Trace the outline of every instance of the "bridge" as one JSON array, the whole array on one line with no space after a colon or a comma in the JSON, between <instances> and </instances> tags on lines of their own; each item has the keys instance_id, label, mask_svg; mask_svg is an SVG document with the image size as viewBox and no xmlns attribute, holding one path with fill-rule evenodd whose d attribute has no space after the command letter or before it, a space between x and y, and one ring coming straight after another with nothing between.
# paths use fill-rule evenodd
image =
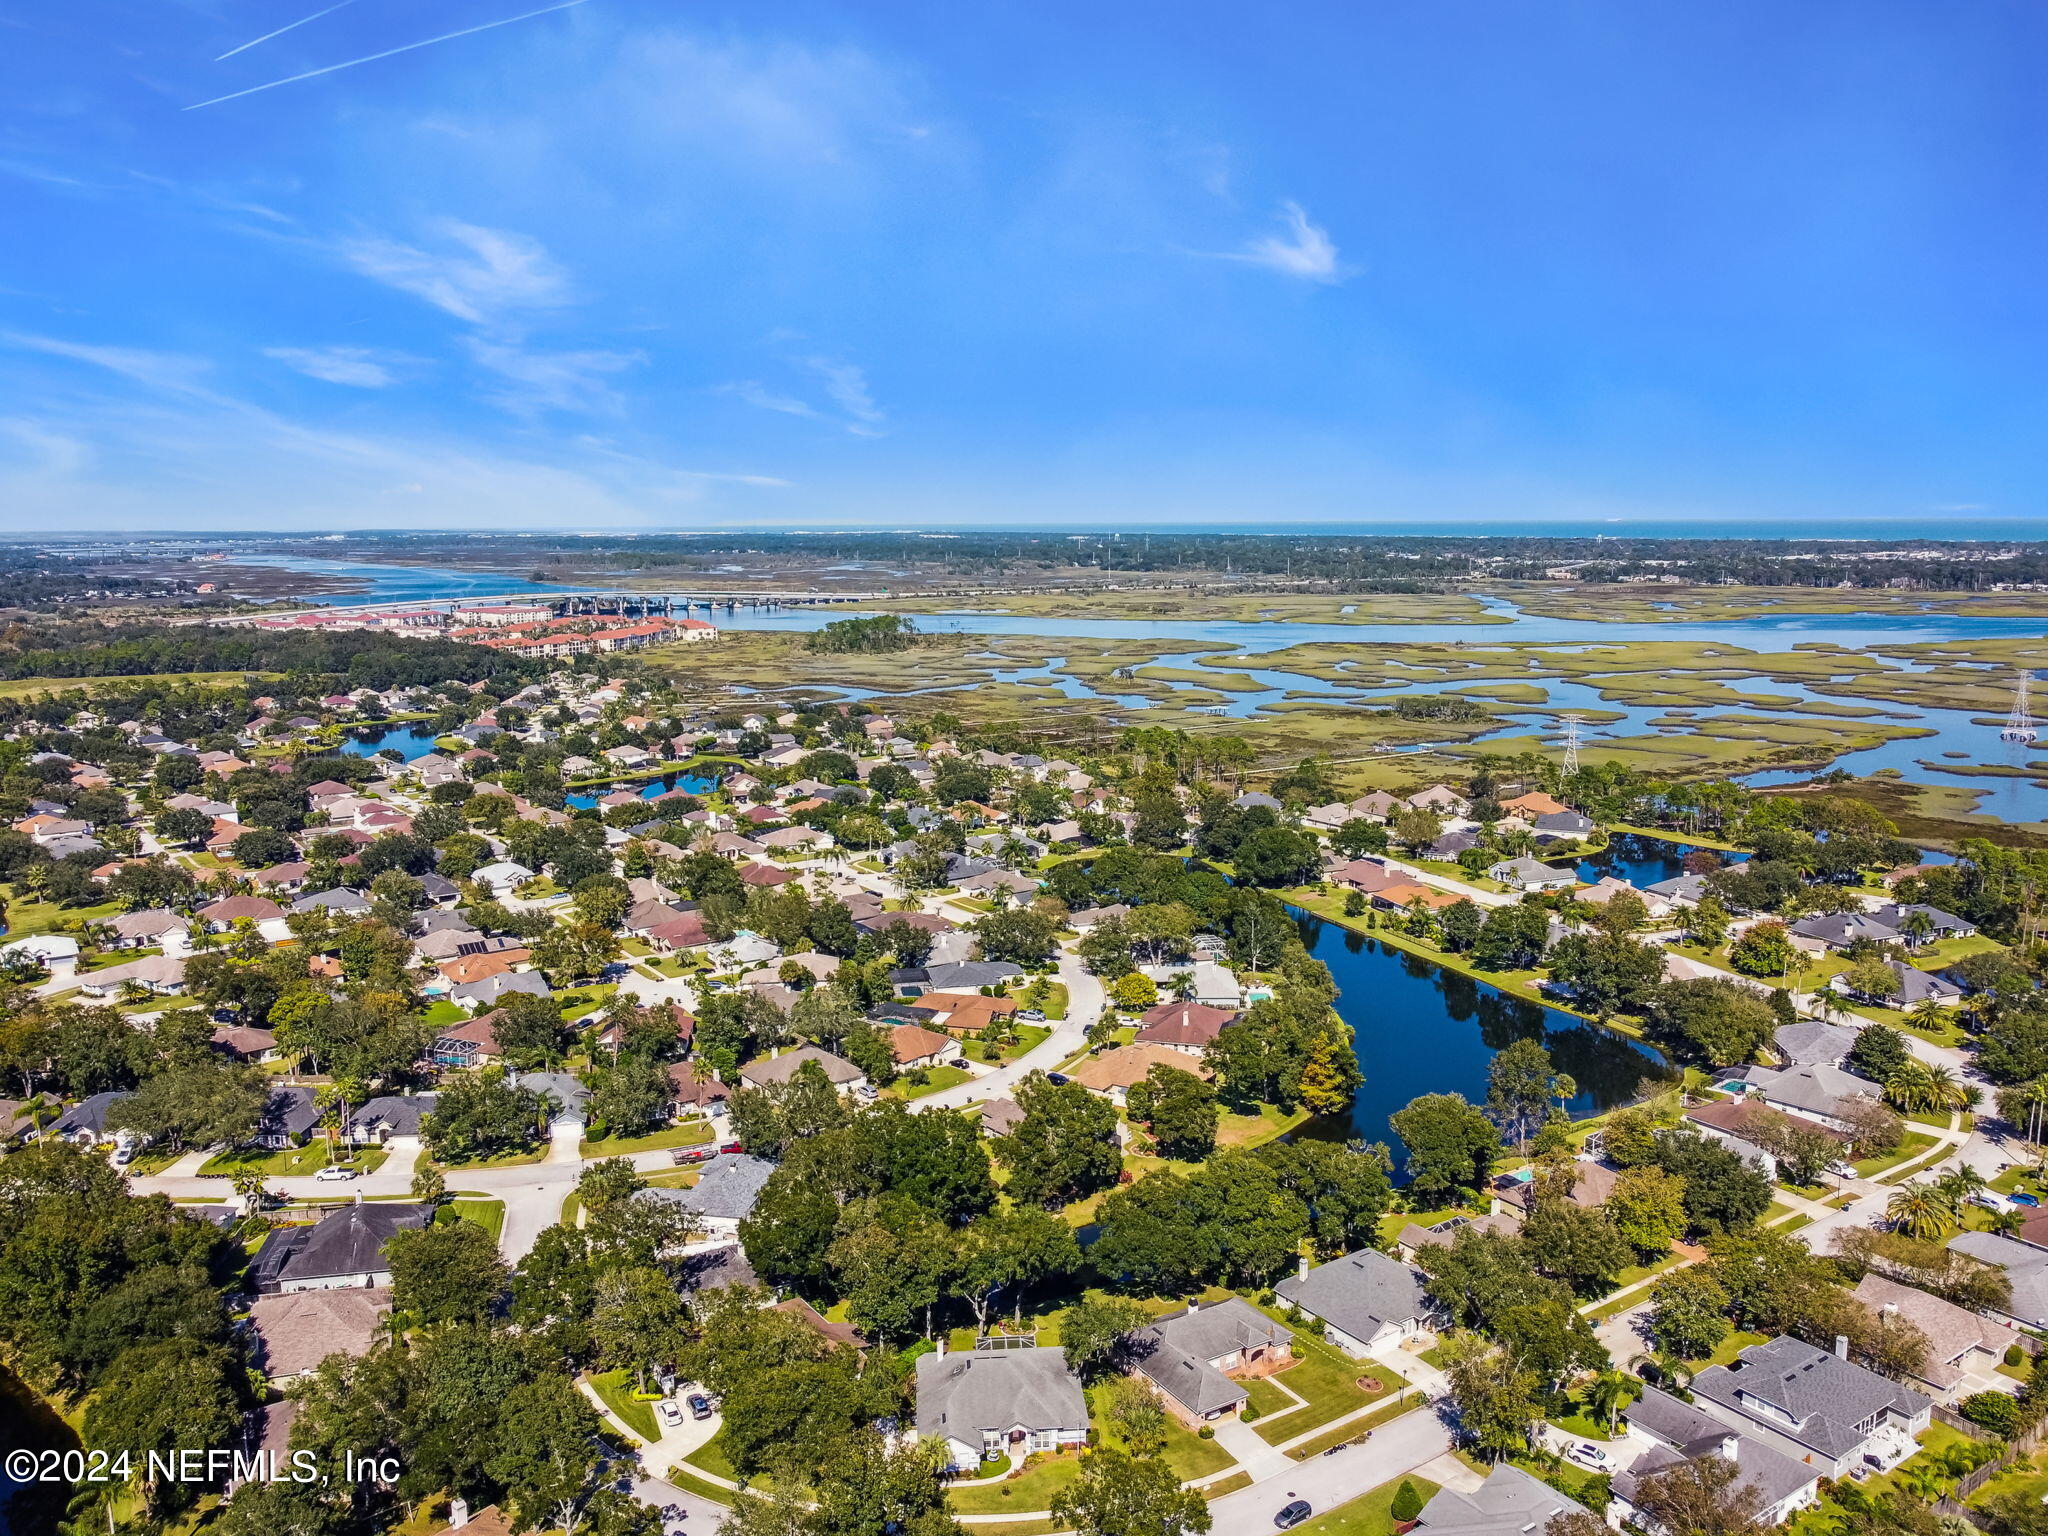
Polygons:
<instances>
[{"instance_id":1,"label":"bridge","mask_svg":"<svg viewBox=\"0 0 2048 1536\"><path fill-rule=\"evenodd\" d=\"M765 613L810 606L864 604L889 601L889 592L787 594L699 590L694 592L604 591L527 591L469 596L399 599L361 603L337 602L223 617L203 617L173 622L247 625L262 620L313 615L344 619L399 613L442 613L498 606L527 606L547 609L556 617L629 618L688 617L699 607L710 617L746 611Z\"/></svg>"}]
</instances>

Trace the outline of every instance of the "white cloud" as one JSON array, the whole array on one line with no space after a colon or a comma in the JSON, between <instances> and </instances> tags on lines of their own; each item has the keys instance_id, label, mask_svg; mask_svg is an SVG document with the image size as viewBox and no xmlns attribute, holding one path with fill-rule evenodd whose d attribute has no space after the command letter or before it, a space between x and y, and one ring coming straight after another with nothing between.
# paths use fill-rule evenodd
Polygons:
<instances>
[{"instance_id":1,"label":"white cloud","mask_svg":"<svg viewBox=\"0 0 2048 1536\"><path fill-rule=\"evenodd\" d=\"M400 381L394 365L412 361L399 355L357 347L332 346L321 348L276 347L263 349L263 355L280 362L312 378L339 385L370 389L386 388Z\"/></svg>"},{"instance_id":2,"label":"white cloud","mask_svg":"<svg viewBox=\"0 0 2048 1536\"><path fill-rule=\"evenodd\" d=\"M863 370L857 365L817 355L801 358L801 366L817 376L828 399L838 408L838 415L793 394L777 392L754 380L735 381L718 386L718 392L729 394L757 408L830 423L858 437L880 437L885 414L875 401ZM780 339L796 339L792 333Z\"/></svg>"},{"instance_id":3,"label":"white cloud","mask_svg":"<svg viewBox=\"0 0 2048 1536\"><path fill-rule=\"evenodd\" d=\"M1289 200L1281 205L1281 218L1287 232L1283 235L1271 235L1252 241L1243 251L1207 253L1221 259L1256 265L1289 276L1326 284L1336 284L1353 274L1339 265L1339 252L1325 229L1313 223L1300 205Z\"/></svg>"},{"instance_id":4,"label":"white cloud","mask_svg":"<svg viewBox=\"0 0 2048 1536\"><path fill-rule=\"evenodd\" d=\"M886 417L874 401L863 370L856 365L814 355L806 360L806 365L821 377L827 394L850 418L843 424L849 432L863 436L880 436L880 425Z\"/></svg>"},{"instance_id":5,"label":"white cloud","mask_svg":"<svg viewBox=\"0 0 2048 1536\"><path fill-rule=\"evenodd\" d=\"M72 342L56 338L20 333L0 335L1 344L97 366L152 388L188 394L205 394L198 380L211 366L207 360L176 354Z\"/></svg>"},{"instance_id":6,"label":"white cloud","mask_svg":"<svg viewBox=\"0 0 2048 1536\"><path fill-rule=\"evenodd\" d=\"M572 287L568 275L538 242L524 235L446 219L433 226L442 239L441 249L431 251L389 239L369 238L343 242L339 253L358 273L419 297L460 318L481 324L518 312L559 307L571 301Z\"/></svg>"},{"instance_id":7,"label":"white cloud","mask_svg":"<svg viewBox=\"0 0 2048 1536\"><path fill-rule=\"evenodd\" d=\"M535 352L501 342L472 337L467 346L477 364L505 381L487 391L486 397L514 414L529 417L545 411L617 412L624 401L603 380L647 361L644 353L595 350L552 353Z\"/></svg>"}]
</instances>

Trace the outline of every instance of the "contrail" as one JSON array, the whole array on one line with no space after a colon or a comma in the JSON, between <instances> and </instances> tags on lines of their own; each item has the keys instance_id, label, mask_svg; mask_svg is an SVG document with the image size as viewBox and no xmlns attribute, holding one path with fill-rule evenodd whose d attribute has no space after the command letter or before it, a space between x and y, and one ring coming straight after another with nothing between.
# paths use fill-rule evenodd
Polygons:
<instances>
[{"instance_id":1,"label":"contrail","mask_svg":"<svg viewBox=\"0 0 2048 1536\"><path fill-rule=\"evenodd\" d=\"M216 62L224 60L300 26L329 14L353 2L353 0L339 0L336 4L331 5L320 11L240 45L217 57Z\"/></svg>"},{"instance_id":2,"label":"contrail","mask_svg":"<svg viewBox=\"0 0 2048 1536\"><path fill-rule=\"evenodd\" d=\"M182 110L194 110L219 104L287 84L294 83L396 55L582 4L586 0L560 0L560 2L533 11L411 43L359 58L305 72L194 104Z\"/></svg>"}]
</instances>

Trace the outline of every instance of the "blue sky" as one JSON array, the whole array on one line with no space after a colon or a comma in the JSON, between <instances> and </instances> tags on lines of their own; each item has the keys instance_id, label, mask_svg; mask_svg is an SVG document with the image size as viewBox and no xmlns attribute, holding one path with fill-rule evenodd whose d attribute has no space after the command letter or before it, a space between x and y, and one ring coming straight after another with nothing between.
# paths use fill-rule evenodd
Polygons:
<instances>
[{"instance_id":1,"label":"blue sky","mask_svg":"<svg viewBox=\"0 0 2048 1536\"><path fill-rule=\"evenodd\" d=\"M534 16L532 1L321 0L65 0L0 19L0 529L1069 524L1899 518L1922 524L2048 514L2048 205L2039 192L2048 14L2035 0L1464 3L818 3L591 0ZM268 89L271 82L523 15L524 19Z\"/></svg>"}]
</instances>

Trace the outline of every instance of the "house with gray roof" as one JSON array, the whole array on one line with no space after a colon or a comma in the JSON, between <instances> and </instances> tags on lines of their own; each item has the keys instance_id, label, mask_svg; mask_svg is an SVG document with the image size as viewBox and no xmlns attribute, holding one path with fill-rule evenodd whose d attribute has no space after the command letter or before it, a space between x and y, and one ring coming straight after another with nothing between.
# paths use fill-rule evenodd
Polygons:
<instances>
[{"instance_id":1,"label":"house with gray roof","mask_svg":"<svg viewBox=\"0 0 2048 1536\"><path fill-rule=\"evenodd\" d=\"M1646 1386L1626 1414L1633 1439L1648 1440L1649 1447L1613 1476L1613 1491L1624 1518L1653 1533L1662 1530L1634 1503L1644 1478L1673 1466L1713 1455L1737 1465L1739 1471L1735 1486L1754 1490L1759 1502L1759 1523L1778 1525L1817 1501L1821 1469L1784 1453L1653 1386Z\"/></svg>"},{"instance_id":2,"label":"house with gray roof","mask_svg":"<svg viewBox=\"0 0 2048 1536\"><path fill-rule=\"evenodd\" d=\"M251 1144L276 1149L299 1145L324 1115L312 1088L304 1085L283 1085L271 1089L258 1122Z\"/></svg>"},{"instance_id":3,"label":"house with gray roof","mask_svg":"<svg viewBox=\"0 0 2048 1536\"><path fill-rule=\"evenodd\" d=\"M1424 1506L1415 1528L1432 1536L1532 1536L1560 1514L1587 1513L1582 1506L1517 1467L1503 1463L1495 1466L1480 1487L1465 1493L1443 1488Z\"/></svg>"},{"instance_id":4,"label":"house with gray roof","mask_svg":"<svg viewBox=\"0 0 2048 1536\"><path fill-rule=\"evenodd\" d=\"M1944 1402L1956 1402L1980 1390L2014 1390L2012 1379L1997 1374L2003 1352L2012 1341L2007 1331L1988 1318L1935 1295L1872 1272L1865 1275L1854 1290L1854 1297L1887 1321L1904 1321L1918 1327L1929 1343L1920 1367L1910 1374Z\"/></svg>"},{"instance_id":5,"label":"house with gray roof","mask_svg":"<svg viewBox=\"0 0 2048 1536\"><path fill-rule=\"evenodd\" d=\"M638 1192L637 1198L671 1203L691 1212L704 1232L714 1236L734 1236L742 1220L750 1215L776 1164L745 1153L724 1153L703 1164L697 1183L686 1188L652 1186Z\"/></svg>"},{"instance_id":6,"label":"house with gray roof","mask_svg":"<svg viewBox=\"0 0 2048 1536\"><path fill-rule=\"evenodd\" d=\"M395 1137L420 1137L422 1117L434 1110L439 1095L430 1093L411 1095L383 1095L367 1100L351 1114L348 1127L351 1140L357 1144L367 1143L381 1145Z\"/></svg>"},{"instance_id":7,"label":"house with gray roof","mask_svg":"<svg viewBox=\"0 0 2048 1536\"><path fill-rule=\"evenodd\" d=\"M1853 1098L1877 1098L1878 1086L1869 1080L1825 1064L1807 1064L1782 1069L1748 1066L1729 1072L1728 1078L1744 1083L1750 1094L1775 1110L1810 1118L1838 1132L1851 1129L1844 1112Z\"/></svg>"},{"instance_id":8,"label":"house with gray roof","mask_svg":"<svg viewBox=\"0 0 2048 1536\"><path fill-rule=\"evenodd\" d=\"M1786 1066L1819 1065L1839 1068L1856 1041L1861 1030L1843 1025L1803 1020L1778 1027L1773 1036L1773 1048Z\"/></svg>"},{"instance_id":9,"label":"house with gray roof","mask_svg":"<svg viewBox=\"0 0 2048 1536\"><path fill-rule=\"evenodd\" d=\"M302 1290L258 1297L250 1307L250 1325L265 1378L275 1384L309 1375L330 1355L360 1356L368 1352L392 1306L388 1289Z\"/></svg>"},{"instance_id":10,"label":"house with gray roof","mask_svg":"<svg viewBox=\"0 0 2048 1536\"><path fill-rule=\"evenodd\" d=\"M1916 1451L1915 1437L1927 1429L1933 1406L1928 1398L1861 1366L1787 1335L1742 1350L1731 1365L1712 1367L1695 1378L1692 1388L1700 1406L1719 1421L1838 1479L1860 1465L1888 1471Z\"/></svg>"},{"instance_id":11,"label":"house with gray roof","mask_svg":"<svg viewBox=\"0 0 2048 1536\"><path fill-rule=\"evenodd\" d=\"M423 1227L432 1216L430 1205L388 1202L357 1202L333 1212L314 1225L275 1228L265 1238L246 1272L246 1285L260 1296L325 1289L390 1287L392 1276L384 1248L396 1231Z\"/></svg>"},{"instance_id":12,"label":"house with gray roof","mask_svg":"<svg viewBox=\"0 0 2048 1536\"><path fill-rule=\"evenodd\" d=\"M1194 1424L1241 1410L1249 1395L1246 1388L1227 1373L1238 1371L1257 1377L1292 1359L1292 1331L1262 1314L1239 1296L1162 1319L1132 1335L1133 1373L1154 1386L1171 1412Z\"/></svg>"},{"instance_id":13,"label":"house with gray roof","mask_svg":"<svg viewBox=\"0 0 2048 1536\"><path fill-rule=\"evenodd\" d=\"M921 1438L943 1443L955 1468L972 1469L985 1460L1082 1446L1088 1438L1088 1409L1081 1385L1061 1349L1042 1347L945 1352L942 1344L940 1352L921 1356L916 1363L916 1431Z\"/></svg>"},{"instance_id":14,"label":"house with gray roof","mask_svg":"<svg viewBox=\"0 0 2048 1536\"><path fill-rule=\"evenodd\" d=\"M1530 891L1543 891L1567 889L1579 883L1574 872L1544 864L1524 854L1516 858L1500 860L1488 867L1485 873L1488 877L1513 890Z\"/></svg>"},{"instance_id":15,"label":"house with gray roof","mask_svg":"<svg viewBox=\"0 0 2048 1536\"><path fill-rule=\"evenodd\" d=\"M534 970L501 973L454 986L449 990L448 999L473 1013L496 1007L506 995L522 993L543 997L551 996L552 992L544 977Z\"/></svg>"},{"instance_id":16,"label":"house with gray roof","mask_svg":"<svg viewBox=\"0 0 2048 1536\"><path fill-rule=\"evenodd\" d=\"M1988 1232L1962 1232L1948 1241L1947 1248L2005 1271L2011 1286L2011 1296L2006 1308L1992 1314L2009 1326L2048 1330L2048 1251L2016 1239Z\"/></svg>"},{"instance_id":17,"label":"house with gray roof","mask_svg":"<svg viewBox=\"0 0 2048 1536\"><path fill-rule=\"evenodd\" d=\"M567 1072L534 1072L512 1073L508 1079L509 1086L533 1091L549 1098L553 1104L552 1118L562 1121L581 1122L586 1119L590 1091L578 1078Z\"/></svg>"},{"instance_id":18,"label":"house with gray roof","mask_svg":"<svg viewBox=\"0 0 2048 1536\"><path fill-rule=\"evenodd\" d=\"M1868 913L1859 911L1852 913L1818 914L1801 919L1791 924L1786 931L1796 946L1811 953L1827 949L1841 949L1861 938L1880 944L1901 944L1905 937L1898 929Z\"/></svg>"},{"instance_id":19,"label":"house with gray roof","mask_svg":"<svg viewBox=\"0 0 2048 1536\"><path fill-rule=\"evenodd\" d=\"M807 1044L772 1057L756 1059L741 1068L739 1074L742 1087L757 1088L787 1084L806 1063L815 1063L834 1087L842 1091L860 1091L869 1087L869 1080L861 1070L843 1058L829 1053L814 1045Z\"/></svg>"},{"instance_id":20,"label":"house with gray roof","mask_svg":"<svg viewBox=\"0 0 2048 1536\"><path fill-rule=\"evenodd\" d=\"M109 1091L92 1095L68 1109L50 1125L44 1134L82 1145L91 1146L114 1138L106 1125L107 1112L113 1104L132 1095L122 1091Z\"/></svg>"},{"instance_id":21,"label":"house with gray roof","mask_svg":"<svg viewBox=\"0 0 2048 1536\"><path fill-rule=\"evenodd\" d=\"M1275 1285L1276 1294L1301 1312L1322 1322L1326 1340L1354 1359L1425 1334L1431 1312L1420 1275L1405 1264L1375 1249L1362 1249L1311 1269L1303 1261L1302 1272Z\"/></svg>"}]
</instances>

